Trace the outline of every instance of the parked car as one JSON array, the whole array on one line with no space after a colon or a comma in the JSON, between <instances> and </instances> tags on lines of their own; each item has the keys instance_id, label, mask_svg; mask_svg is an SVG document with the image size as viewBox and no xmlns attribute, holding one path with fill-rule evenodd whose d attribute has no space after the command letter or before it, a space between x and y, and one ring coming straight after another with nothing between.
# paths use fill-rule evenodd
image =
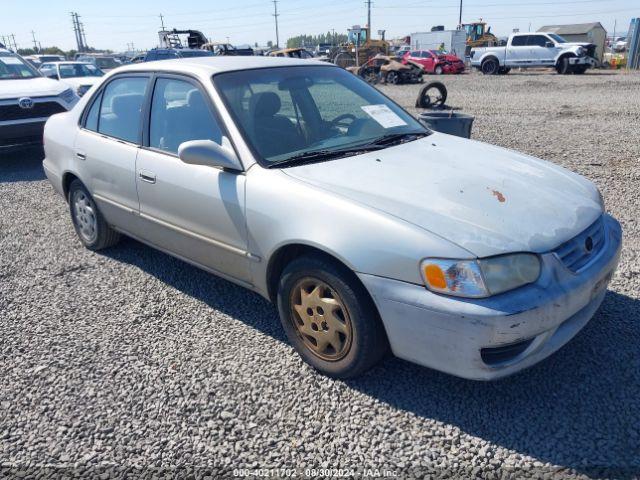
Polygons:
<instances>
[{"instance_id":1,"label":"parked car","mask_svg":"<svg viewBox=\"0 0 640 480\"><path fill-rule=\"evenodd\" d=\"M337 66L312 60L259 57L215 57L129 65L110 73L71 112L51 117L46 126L44 170L55 190L68 200L71 218L81 243L93 251L114 245L123 233L256 292L276 303L288 338L305 361L327 375L344 378L360 374L379 361L389 348L399 357L466 378L495 379L531 366L559 349L587 324L601 303L620 256L621 228L605 211L602 198L592 182L557 165L483 143L432 132L378 90Z\"/></svg>"},{"instance_id":2,"label":"parked car","mask_svg":"<svg viewBox=\"0 0 640 480\"><path fill-rule=\"evenodd\" d=\"M419 83L423 81L424 70L422 66L410 60L408 60L403 63L402 58L378 54L359 67L347 67L346 70L361 77L366 81L373 84L380 82L391 84L396 84Z\"/></svg>"},{"instance_id":3,"label":"parked car","mask_svg":"<svg viewBox=\"0 0 640 480\"><path fill-rule=\"evenodd\" d=\"M183 58L204 57L209 57L215 55L210 51L201 49L181 48L156 48L148 51L144 60L145 62Z\"/></svg>"},{"instance_id":4,"label":"parked car","mask_svg":"<svg viewBox=\"0 0 640 480\"><path fill-rule=\"evenodd\" d=\"M268 56L273 57L282 57L304 59L309 59L314 58L313 54L307 50L303 48L285 48L287 49L275 50L268 53Z\"/></svg>"},{"instance_id":5,"label":"parked car","mask_svg":"<svg viewBox=\"0 0 640 480\"><path fill-rule=\"evenodd\" d=\"M91 63L102 71L107 72L113 69L117 68L122 65L119 59L112 56L85 55L84 55L80 55L76 57L76 61L84 63Z\"/></svg>"},{"instance_id":6,"label":"parked car","mask_svg":"<svg viewBox=\"0 0 640 480\"><path fill-rule=\"evenodd\" d=\"M43 63L52 62L65 61L66 59L65 55L41 54L37 54L35 55L31 55L23 57L23 59L30 63L33 67L39 68Z\"/></svg>"},{"instance_id":7,"label":"parked car","mask_svg":"<svg viewBox=\"0 0 640 480\"><path fill-rule=\"evenodd\" d=\"M410 61L423 65L425 73L444 74L456 74L463 73L465 69L464 61L452 54L435 50L412 50L404 54L403 59L403 63Z\"/></svg>"},{"instance_id":8,"label":"parked car","mask_svg":"<svg viewBox=\"0 0 640 480\"><path fill-rule=\"evenodd\" d=\"M73 89L79 97L83 96L104 74L99 68L90 63L66 61L64 62L59 62L43 63L39 70L41 74L49 78L61 81Z\"/></svg>"},{"instance_id":9,"label":"parked car","mask_svg":"<svg viewBox=\"0 0 640 480\"><path fill-rule=\"evenodd\" d=\"M67 111L73 107L78 99L74 91L65 84L42 76L37 70L19 56L5 49L0 49L0 152L18 147L41 144L44 125L47 118L53 114Z\"/></svg>"},{"instance_id":10,"label":"parked car","mask_svg":"<svg viewBox=\"0 0 640 480\"><path fill-rule=\"evenodd\" d=\"M539 67L555 68L559 74L583 74L589 68L598 64L595 58L596 45L588 43L574 43L568 42L562 37L553 33L536 32L538 33L517 33L510 36L506 46L495 47L473 48L470 54L472 66L479 69L485 74L506 74L514 67L526 68Z\"/></svg>"},{"instance_id":11,"label":"parked car","mask_svg":"<svg viewBox=\"0 0 640 480\"><path fill-rule=\"evenodd\" d=\"M332 50L333 50L334 46L330 43L321 43L316 46L313 53L315 57L319 57L330 56Z\"/></svg>"}]
</instances>

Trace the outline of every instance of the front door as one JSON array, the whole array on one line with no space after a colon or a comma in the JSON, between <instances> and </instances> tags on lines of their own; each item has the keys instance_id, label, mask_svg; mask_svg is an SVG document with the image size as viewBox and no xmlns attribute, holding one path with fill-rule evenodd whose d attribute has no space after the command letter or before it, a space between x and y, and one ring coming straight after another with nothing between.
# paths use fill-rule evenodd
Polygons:
<instances>
[{"instance_id":1,"label":"front door","mask_svg":"<svg viewBox=\"0 0 640 480\"><path fill-rule=\"evenodd\" d=\"M532 64L539 65L555 65L555 58L557 50L554 43L544 35L530 35L528 41L528 45L530 48L530 60ZM550 44L552 46L546 46Z\"/></svg>"},{"instance_id":2,"label":"front door","mask_svg":"<svg viewBox=\"0 0 640 480\"><path fill-rule=\"evenodd\" d=\"M145 226L145 238L157 246L222 274L244 282L249 282L248 255L246 251L247 235L245 220L245 177L243 173L225 171L218 168L183 163L177 155L179 145L190 140L211 140L220 144L227 142L218 119L208 98L198 83L185 77L168 76L156 78L151 105L148 138L137 156L136 169L136 180L140 206L140 217Z\"/></svg>"}]
</instances>

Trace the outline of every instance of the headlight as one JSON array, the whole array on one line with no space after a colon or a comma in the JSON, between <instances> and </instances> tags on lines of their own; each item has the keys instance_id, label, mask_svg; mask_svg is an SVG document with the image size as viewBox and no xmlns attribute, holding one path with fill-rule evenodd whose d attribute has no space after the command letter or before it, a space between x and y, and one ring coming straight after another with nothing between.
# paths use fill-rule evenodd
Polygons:
<instances>
[{"instance_id":1,"label":"headlight","mask_svg":"<svg viewBox=\"0 0 640 480\"><path fill-rule=\"evenodd\" d=\"M482 298L498 294L537 281L541 268L539 258L535 254L522 253L499 256L477 260L433 259L424 259L421 264L421 270L426 287L434 292L463 297L474 298Z\"/></svg>"},{"instance_id":2,"label":"headlight","mask_svg":"<svg viewBox=\"0 0 640 480\"><path fill-rule=\"evenodd\" d=\"M61 93L60 96L66 103L71 103L76 99L76 95L74 91L70 88Z\"/></svg>"}]
</instances>

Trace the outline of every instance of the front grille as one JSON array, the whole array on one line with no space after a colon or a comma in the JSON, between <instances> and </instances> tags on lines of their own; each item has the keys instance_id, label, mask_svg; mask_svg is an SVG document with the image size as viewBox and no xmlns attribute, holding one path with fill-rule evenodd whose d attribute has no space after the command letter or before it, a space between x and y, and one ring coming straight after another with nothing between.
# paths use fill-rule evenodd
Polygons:
<instances>
[{"instance_id":1,"label":"front grille","mask_svg":"<svg viewBox=\"0 0 640 480\"><path fill-rule=\"evenodd\" d=\"M35 102L32 109L24 109L17 105L0 105L0 121L8 121L47 117L57 113L65 112L66 110L62 105L56 102Z\"/></svg>"},{"instance_id":2,"label":"front grille","mask_svg":"<svg viewBox=\"0 0 640 480\"><path fill-rule=\"evenodd\" d=\"M507 345L497 347L485 348L481 349L481 357L485 364L492 366L507 362L514 359L525 351L532 343L535 337L530 339Z\"/></svg>"},{"instance_id":3,"label":"front grille","mask_svg":"<svg viewBox=\"0 0 640 480\"><path fill-rule=\"evenodd\" d=\"M576 273L587 266L591 261L595 259L602 250L605 243L605 239L604 222L601 216L597 221L575 237L561 245L554 252L566 267L573 272Z\"/></svg>"}]
</instances>

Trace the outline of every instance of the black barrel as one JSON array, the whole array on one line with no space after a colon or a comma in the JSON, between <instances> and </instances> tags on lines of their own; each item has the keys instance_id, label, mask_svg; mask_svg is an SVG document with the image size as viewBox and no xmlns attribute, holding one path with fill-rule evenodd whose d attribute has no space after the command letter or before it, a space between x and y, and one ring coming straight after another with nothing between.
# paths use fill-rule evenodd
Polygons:
<instances>
[{"instance_id":1,"label":"black barrel","mask_svg":"<svg viewBox=\"0 0 640 480\"><path fill-rule=\"evenodd\" d=\"M449 111L428 111L419 115L419 120L429 128L435 131L470 139L473 122L475 117L471 115Z\"/></svg>"}]
</instances>

